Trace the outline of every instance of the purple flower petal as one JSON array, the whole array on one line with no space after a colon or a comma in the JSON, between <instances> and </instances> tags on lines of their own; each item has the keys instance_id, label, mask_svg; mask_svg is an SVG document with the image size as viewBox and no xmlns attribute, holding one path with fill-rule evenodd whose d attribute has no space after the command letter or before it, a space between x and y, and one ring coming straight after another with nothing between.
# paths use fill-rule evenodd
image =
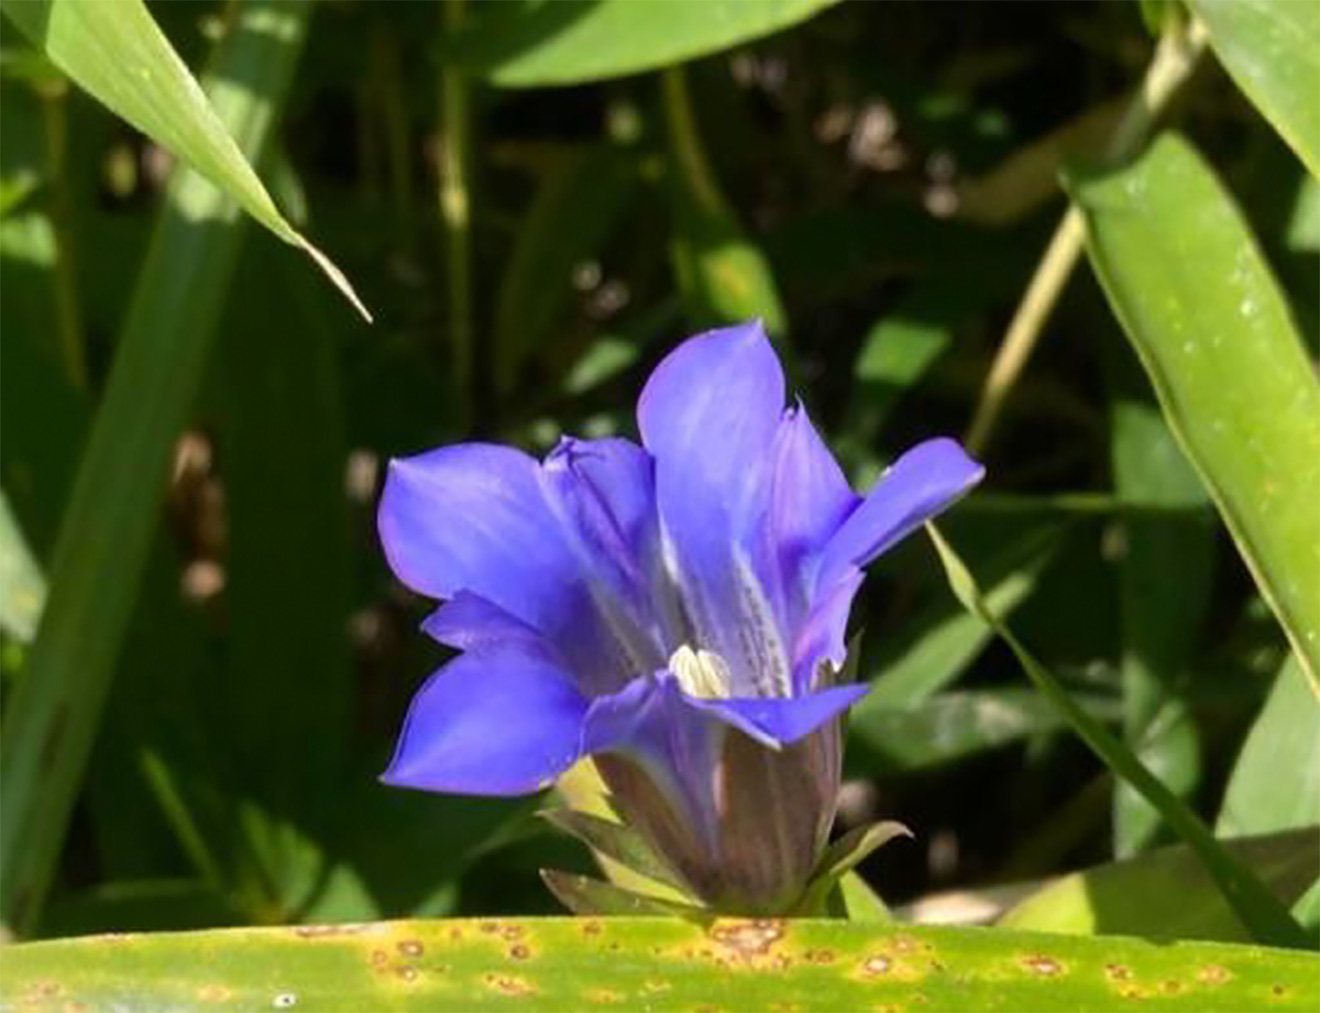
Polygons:
<instances>
[{"instance_id":1,"label":"purple flower petal","mask_svg":"<svg viewBox=\"0 0 1320 1013\"><path fill-rule=\"evenodd\" d=\"M542 658L507 649L463 654L433 675L413 699L393 760L381 779L383 783L440 792L488 795L519 795L543 789L577 760L580 754L582 725L588 706L568 675Z\"/></svg>"},{"instance_id":2,"label":"purple flower petal","mask_svg":"<svg viewBox=\"0 0 1320 1013\"><path fill-rule=\"evenodd\" d=\"M969 457L955 441L947 438L937 438L923 442L900 456L885 473L867 498L849 517L825 547L817 579L817 588L829 588L849 566L864 566L922 524L943 510L977 483L984 474L983 467Z\"/></svg>"},{"instance_id":3,"label":"purple flower petal","mask_svg":"<svg viewBox=\"0 0 1320 1013\"><path fill-rule=\"evenodd\" d=\"M578 578L576 561L559 533L557 521L544 499L537 461L511 448L469 442L391 462L378 514L380 536L392 569L407 586L434 598L450 598L462 590L470 590L545 633L562 626L568 614L582 607L581 594L571 593Z\"/></svg>"},{"instance_id":4,"label":"purple flower petal","mask_svg":"<svg viewBox=\"0 0 1320 1013\"><path fill-rule=\"evenodd\" d=\"M768 567L754 555L765 550L762 528L768 510L771 450L783 411L784 379L777 359L759 323L710 332L685 342L658 365L639 400L638 417L644 445L655 459L657 498L663 529L673 549L676 581L697 643L720 654L729 664L737 691L750 694L788 685L787 660L779 635L773 595L760 584Z\"/></svg>"},{"instance_id":5,"label":"purple flower petal","mask_svg":"<svg viewBox=\"0 0 1320 1013\"><path fill-rule=\"evenodd\" d=\"M487 651L498 648L513 648L525 653L537 654L551 660L558 659L555 650L538 631L493 603L469 591L462 591L428 616L422 625L423 630L439 643L463 651Z\"/></svg>"},{"instance_id":6,"label":"purple flower petal","mask_svg":"<svg viewBox=\"0 0 1320 1013\"><path fill-rule=\"evenodd\" d=\"M804 409L800 405L786 412L778 430L773 451L773 472L771 487L770 529L777 561L788 598L789 621L794 625L803 615L813 587L816 556L861 501L852 491L838 464L813 427Z\"/></svg>"},{"instance_id":7,"label":"purple flower petal","mask_svg":"<svg viewBox=\"0 0 1320 1013\"><path fill-rule=\"evenodd\" d=\"M863 572L851 566L829 590L814 602L806 621L797 632L793 653L793 685L795 694L805 694L833 683L833 672L821 673L820 665L827 660L836 672L845 664L847 651L846 630L853 599L863 580Z\"/></svg>"},{"instance_id":8,"label":"purple flower petal","mask_svg":"<svg viewBox=\"0 0 1320 1013\"><path fill-rule=\"evenodd\" d=\"M803 696L771 698L703 699L684 697L688 706L711 715L771 748L789 745L805 737L825 723L845 710L868 692L870 687L866 683L833 687Z\"/></svg>"}]
</instances>

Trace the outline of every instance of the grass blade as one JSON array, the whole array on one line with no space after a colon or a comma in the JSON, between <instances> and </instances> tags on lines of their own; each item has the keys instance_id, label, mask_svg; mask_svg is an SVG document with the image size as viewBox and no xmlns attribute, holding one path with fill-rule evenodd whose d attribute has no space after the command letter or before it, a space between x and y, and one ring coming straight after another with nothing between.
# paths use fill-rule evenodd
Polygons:
<instances>
[{"instance_id":1,"label":"grass blade","mask_svg":"<svg viewBox=\"0 0 1320 1013\"><path fill-rule=\"evenodd\" d=\"M1124 779L1148 801L1200 859L1244 924L1258 941L1295 946L1308 946L1308 936L1256 875L1231 857L1197 815L1153 774L1130 749L1073 700L1056 678L1028 651L1005 624L987 606L969 570L932 524L926 526L947 574L951 590L968 611L977 615L1003 639L1038 689L1057 706L1080 737L1115 774Z\"/></svg>"},{"instance_id":2,"label":"grass blade","mask_svg":"<svg viewBox=\"0 0 1320 1013\"><path fill-rule=\"evenodd\" d=\"M174 442L185 422L205 366L243 232L235 205L194 171L181 165L176 171L130 306L113 368L63 520L50 572L50 592L26 675L9 704L0 759L0 897L6 922L19 932L34 922L54 869L143 572ZM259 159L285 95L306 32L306 4L248 3L216 56L210 96L248 156Z\"/></svg>"},{"instance_id":3,"label":"grass blade","mask_svg":"<svg viewBox=\"0 0 1320 1013\"><path fill-rule=\"evenodd\" d=\"M278 210L224 121L155 23L142 0L118 0L112 5L96 0L3 0L0 10L72 80L122 118L188 162L198 172L219 187L278 238L306 252L367 320L371 319L342 272L291 225ZM268 41L278 47L292 41L279 35L280 20L249 21L249 30L269 35Z\"/></svg>"}]
</instances>

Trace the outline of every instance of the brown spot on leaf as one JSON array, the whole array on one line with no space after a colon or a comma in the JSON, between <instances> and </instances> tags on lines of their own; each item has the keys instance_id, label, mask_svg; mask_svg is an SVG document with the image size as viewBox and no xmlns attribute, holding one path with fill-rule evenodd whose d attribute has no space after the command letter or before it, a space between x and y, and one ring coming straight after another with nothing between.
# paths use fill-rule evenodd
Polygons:
<instances>
[{"instance_id":1,"label":"brown spot on leaf","mask_svg":"<svg viewBox=\"0 0 1320 1013\"><path fill-rule=\"evenodd\" d=\"M503 928L502 934L505 939L511 941L521 938L525 933L523 926L513 925L508 925Z\"/></svg>"},{"instance_id":2,"label":"brown spot on leaf","mask_svg":"<svg viewBox=\"0 0 1320 1013\"><path fill-rule=\"evenodd\" d=\"M207 1003L222 1003L230 999L231 995L230 991L227 987L216 984L207 984L198 989L197 996L199 1001Z\"/></svg>"},{"instance_id":3,"label":"brown spot on leaf","mask_svg":"<svg viewBox=\"0 0 1320 1013\"><path fill-rule=\"evenodd\" d=\"M874 955L866 960L863 965L863 969L869 974L878 975L887 973L891 967L891 961L887 956L881 955Z\"/></svg>"},{"instance_id":4,"label":"brown spot on leaf","mask_svg":"<svg viewBox=\"0 0 1320 1013\"><path fill-rule=\"evenodd\" d=\"M1277 984L1273 985L1271 990L1273 995L1277 997L1283 997L1287 992L1284 986Z\"/></svg>"},{"instance_id":5,"label":"brown spot on leaf","mask_svg":"<svg viewBox=\"0 0 1320 1013\"><path fill-rule=\"evenodd\" d=\"M409 965L402 965L395 968L394 972L397 977L406 982L414 982L418 977L419 973L416 967Z\"/></svg>"},{"instance_id":6,"label":"brown spot on leaf","mask_svg":"<svg viewBox=\"0 0 1320 1013\"><path fill-rule=\"evenodd\" d=\"M804 961L811 964L830 964L835 960L835 956L834 952L828 949L809 949L803 955Z\"/></svg>"},{"instance_id":7,"label":"brown spot on leaf","mask_svg":"<svg viewBox=\"0 0 1320 1013\"><path fill-rule=\"evenodd\" d=\"M589 1002L597 1004L613 1004L621 1002L624 998L623 994L617 991L603 988L588 989L584 994L584 998Z\"/></svg>"},{"instance_id":8,"label":"brown spot on leaf","mask_svg":"<svg viewBox=\"0 0 1320 1013\"><path fill-rule=\"evenodd\" d=\"M584 935L596 935L600 933L602 929L601 925L598 921L588 920L581 925L581 930Z\"/></svg>"},{"instance_id":9,"label":"brown spot on leaf","mask_svg":"<svg viewBox=\"0 0 1320 1013\"><path fill-rule=\"evenodd\" d=\"M479 926L479 930L485 934L497 934L500 930L500 924L495 921L482 921Z\"/></svg>"},{"instance_id":10,"label":"brown spot on leaf","mask_svg":"<svg viewBox=\"0 0 1320 1013\"><path fill-rule=\"evenodd\" d=\"M1022 964L1030 970L1043 976L1056 976L1063 972L1063 965L1052 957L1037 954L1023 958Z\"/></svg>"},{"instance_id":11,"label":"brown spot on leaf","mask_svg":"<svg viewBox=\"0 0 1320 1013\"><path fill-rule=\"evenodd\" d=\"M754 921L730 922L717 922L709 931L709 936L727 952L744 961L768 954L775 944L783 939L786 930L783 921L770 919L761 919Z\"/></svg>"},{"instance_id":12,"label":"brown spot on leaf","mask_svg":"<svg viewBox=\"0 0 1320 1013\"><path fill-rule=\"evenodd\" d=\"M417 957L422 955L424 951L424 946L419 940L404 940L397 943L397 948L402 955L410 957Z\"/></svg>"},{"instance_id":13,"label":"brown spot on leaf","mask_svg":"<svg viewBox=\"0 0 1320 1013\"><path fill-rule=\"evenodd\" d=\"M1196 975L1196 981L1210 985L1220 985L1231 979L1232 975L1227 969L1220 965L1211 964L1199 969Z\"/></svg>"},{"instance_id":14,"label":"brown spot on leaf","mask_svg":"<svg viewBox=\"0 0 1320 1013\"><path fill-rule=\"evenodd\" d=\"M1131 971L1127 966L1119 964L1107 964L1105 968L1106 977L1113 981L1126 981L1131 979Z\"/></svg>"},{"instance_id":15,"label":"brown spot on leaf","mask_svg":"<svg viewBox=\"0 0 1320 1013\"><path fill-rule=\"evenodd\" d=\"M482 977L488 988L506 995L518 996L535 994L535 989L525 980L516 976L488 973Z\"/></svg>"},{"instance_id":16,"label":"brown spot on leaf","mask_svg":"<svg viewBox=\"0 0 1320 1013\"><path fill-rule=\"evenodd\" d=\"M524 944L519 943L510 947L509 952L510 957L516 960L525 960L530 958L531 954L531 948Z\"/></svg>"}]
</instances>

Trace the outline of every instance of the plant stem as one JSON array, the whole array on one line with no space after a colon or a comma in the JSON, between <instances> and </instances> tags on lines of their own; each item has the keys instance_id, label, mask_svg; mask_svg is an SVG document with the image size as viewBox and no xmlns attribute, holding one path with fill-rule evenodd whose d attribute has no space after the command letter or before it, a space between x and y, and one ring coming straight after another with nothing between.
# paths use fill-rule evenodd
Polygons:
<instances>
[{"instance_id":1,"label":"plant stem","mask_svg":"<svg viewBox=\"0 0 1320 1013\"><path fill-rule=\"evenodd\" d=\"M52 273L56 328L61 354L70 384L80 392L88 390L89 380L85 346L78 304L72 224L72 200L67 173L68 126L67 121L67 88L61 87L42 96L43 121L51 189L50 215L56 250Z\"/></svg>"},{"instance_id":2,"label":"plant stem","mask_svg":"<svg viewBox=\"0 0 1320 1013\"><path fill-rule=\"evenodd\" d=\"M463 71L447 63L440 70L440 97L439 206L445 233L445 262L448 302L448 337L451 345L454 384L467 417L472 394L474 336L471 285L471 246L469 189L467 176L469 145L468 88ZM464 0L447 0L442 5L443 32L452 36L461 26L465 15Z\"/></svg>"},{"instance_id":3,"label":"plant stem","mask_svg":"<svg viewBox=\"0 0 1320 1013\"><path fill-rule=\"evenodd\" d=\"M1011 321L988 374L965 441L971 454L982 453L1000 416L1006 400L1026 364L1080 256L1084 238L1083 220L1075 206L1070 205L1057 227ZM1187 27L1167 30L1160 40L1141 87L1121 117L1105 148L1106 157L1116 161L1132 153L1146 137L1151 126L1193 73L1208 36L1201 20L1193 20Z\"/></svg>"}]
</instances>

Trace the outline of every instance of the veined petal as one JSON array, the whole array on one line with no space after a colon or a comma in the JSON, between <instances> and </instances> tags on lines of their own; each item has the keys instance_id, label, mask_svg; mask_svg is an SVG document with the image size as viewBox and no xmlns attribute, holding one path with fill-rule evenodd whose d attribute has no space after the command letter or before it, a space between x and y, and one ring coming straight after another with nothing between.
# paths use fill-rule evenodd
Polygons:
<instances>
[{"instance_id":1,"label":"veined petal","mask_svg":"<svg viewBox=\"0 0 1320 1013\"><path fill-rule=\"evenodd\" d=\"M793 682L795 694L806 694L832 683L832 671L822 679L820 665L827 661L835 672L845 664L847 652L846 629L853 600L863 581L864 574L855 567L849 567L835 582L833 586L813 603L805 623L798 629L793 648Z\"/></svg>"},{"instance_id":2,"label":"veined petal","mask_svg":"<svg viewBox=\"0 0 1320 1013\"><path fill-rule=\"evenodd\" d=\"M413 699L392 763L380 779L387 784L441 792L486 795L516 795L530 793L545 787L579 758L582 728L588 705L567 674L545 659L510 649L464 653L432 676Z\"/></svg>"},{"instance_id":3,"label":"veined petal","mask_svg":"<svg viewBox=\"0 0 1320 1013\"><path fill-rule=\"evenodd\" d=\"M774 544L775 561L781 574L790 622L795 624L804 612L814 584L814 565L821 550L862 501L853 492L835 459L812 425L801 404L785 412L775 438L771 487L770 529Z\"/></svg>"},{"instance_id":4,"label":"veined petal","mask_svg":"<svg viewBox=\"0 0 1320 1013\"><path fill-rule=\"evenodd\" d=\"M759 323L713 331L689 340L664 359L649 379L638 403L638 418L644 444L655 460L657 501L673 579L681 594L697 645L724 657L739 691L749 693L787 692L787 661L774 603L762 583L765 568L755 558L763 549L762 527L769 508L771 450L783 410L784 380L778 361Z\"/></svg>"},{"instance_id":5,"label":"veined petal","mask_svg":"<svg viewBox=\"0 0 1320 1013\"><path fill-rule=\"evenodd\" d=\"M738 729L769 748L776 749L797 742L845 710L868 692L870 687L866 683L832 687L802 696L781 698L766 698L702 699L685 697L686 704Z\"/></svg>"},{"instance_id":6,"label":"veined petal","mask_svg":"<svg viewBox=\"0 0 1320 1013\"><path fill-rule=\"evenodd\" d=\"M936 438L924 442L906 452L893 463L861 505L851 514L825 547L817 577L817 588L829 588L849 566L864 566L922 524L950 505L980 480L985 469L968 456L956 441L946 438Z\"/></svg>"}]
</instances>

